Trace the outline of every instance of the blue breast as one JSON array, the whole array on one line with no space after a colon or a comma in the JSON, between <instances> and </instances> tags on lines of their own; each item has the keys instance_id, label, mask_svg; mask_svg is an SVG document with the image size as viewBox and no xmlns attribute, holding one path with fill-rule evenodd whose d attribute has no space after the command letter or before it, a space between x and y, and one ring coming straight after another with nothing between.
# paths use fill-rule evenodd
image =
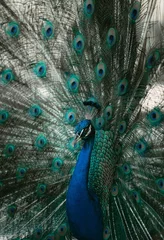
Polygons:
<instances>
[{"instance_id":1,"label":"blue breast","mask_svg":"<svg viewBox=\"0 0 164 240\"><path fill-rule=\"evenodd\" d=\"M68 220L69 222L70 228L74 236L79 240L103 240L103 227L101 210L99 202L96 194L89 192L88 187L88 175L90 160L91 153L94 142L94 137L85 142L84 146L79 155L75 170L72 177L69 187L67 195L67 201L66 203Z\"/></svg>"}]
</instances>

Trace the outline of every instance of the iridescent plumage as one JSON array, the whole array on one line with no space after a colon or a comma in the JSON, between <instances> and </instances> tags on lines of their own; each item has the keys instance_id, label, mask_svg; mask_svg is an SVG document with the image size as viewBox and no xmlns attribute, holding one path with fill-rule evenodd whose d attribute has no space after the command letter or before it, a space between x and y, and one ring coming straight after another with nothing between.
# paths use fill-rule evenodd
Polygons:
<instances>
[{"instance_id":1,"label":"iridescent plumage","mask_svg":"<svg viewBox=\"0 0 164 240\"><path fill-rule=\"evenodd\" d=\"M163 85L164 67L164 28L159 21L152 19L157 11L158 0L74 0L70 1L46 0L1 0L0 5L0 163L0 237L7 239L70 240L75 238L81 240L136 240L163 239L164 231L164 213L163 209L164 189L164 149L163 145L164 135L164 89Z\"/></svg>"}]
</instances>

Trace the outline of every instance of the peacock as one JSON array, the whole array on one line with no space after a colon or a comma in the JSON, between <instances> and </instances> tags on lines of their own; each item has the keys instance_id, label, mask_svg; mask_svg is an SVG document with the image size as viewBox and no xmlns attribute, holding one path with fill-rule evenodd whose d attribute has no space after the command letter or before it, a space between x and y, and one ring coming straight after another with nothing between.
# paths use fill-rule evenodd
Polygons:
<instances>
[{"instance_id":1,"label":"peacock","mask_svg":"<svg viewBox=\"0 0 164 240\"><path fill-rule=\"evenodd\" d=\"M161 23L158 10L159 2L163 5L163 0L61 0L0 0L0 7L0 239L25 240L139 240L164 239L164 84L164 28ZM155 11L158 18L154 18Z\"/></svg>"}]
</instances>

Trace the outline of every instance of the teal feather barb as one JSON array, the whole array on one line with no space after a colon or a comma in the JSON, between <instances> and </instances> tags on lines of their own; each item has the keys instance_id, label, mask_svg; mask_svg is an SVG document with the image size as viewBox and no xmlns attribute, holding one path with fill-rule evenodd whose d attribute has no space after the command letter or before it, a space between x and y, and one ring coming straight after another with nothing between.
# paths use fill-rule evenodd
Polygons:
<instances>
[{"instance_id":1,"label":"teal feather barb","mask_svg":"<svg viewBox=\"0 0 164 240\"><path fill-rule=\"evenodd\" d=\"M163 83L164 69L164 29L162 25L162 19L153 19L159 8L159 1L163 7L162 1L150 0L74 0L70 1L32 0L1 0L0 5L0 185L0 238L5 239L15 239L74 240L135 240L164 239L164 212L163 208L164 196L164 87Z\"/></svg>"}]
</instances>

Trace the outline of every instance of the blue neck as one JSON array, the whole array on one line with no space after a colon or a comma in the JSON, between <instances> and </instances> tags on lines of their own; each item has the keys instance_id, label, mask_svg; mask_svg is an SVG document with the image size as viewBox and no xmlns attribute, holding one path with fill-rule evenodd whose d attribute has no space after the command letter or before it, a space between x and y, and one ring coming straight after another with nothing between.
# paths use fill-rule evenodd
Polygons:
<instances>
[{"instance_id":1,"label":"blue neck","mask_svg":"<svg viewBox=\"0 0 164 240\"><path fill-rule=\"evenodd\" d=\"M94 142L94 137L93 137L86 141L79 155L75 170L72 177L69 187L67 195L67 203L66 201L67 212L70 228L74 236L79 240L101 240L103 235L103 230L102 217L100 205L96 194L89 192L88 187L88 174L91 154Z\"/></svg>"}]
</instances>

